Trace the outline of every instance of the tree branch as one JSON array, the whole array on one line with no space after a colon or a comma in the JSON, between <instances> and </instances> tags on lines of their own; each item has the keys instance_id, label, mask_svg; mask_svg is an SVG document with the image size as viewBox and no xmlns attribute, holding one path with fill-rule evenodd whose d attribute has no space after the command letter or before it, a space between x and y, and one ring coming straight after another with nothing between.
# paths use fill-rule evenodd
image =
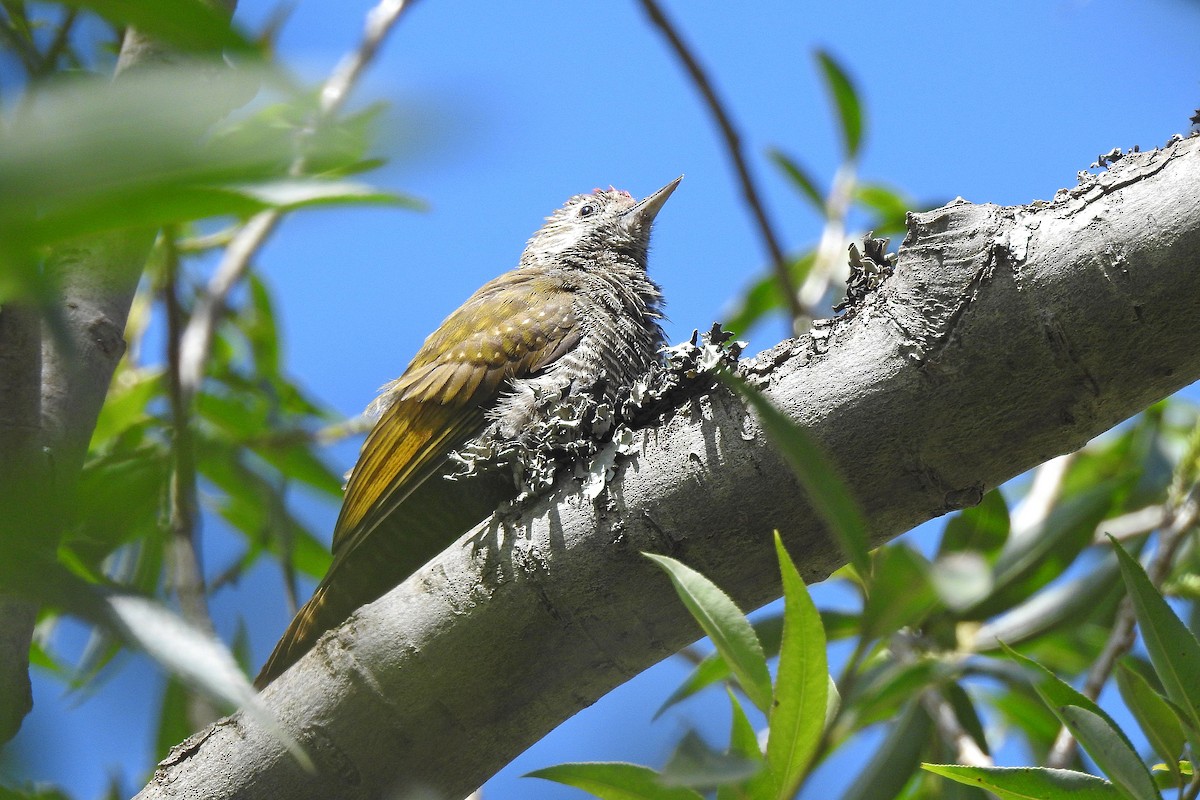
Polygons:
<instances>
[{"instance_id":1,"label":"tree branch","mask_svg":"<svg viewBox=\"0 0 1200 800\"><path fill-rule=\"evenodd\" d=\"M366 605L263 693L264 703L311 752L319 773L306 775L258 723L238 714L174 749L139 798L178 796L301 798L464 795L559 723L700 634L665 578L640 553L669 553L707 575L748 609L780 594L771 530L780 529L806 580L821 580L841 559L789 471L740 402L719 388L642 433L640 454L593 504L567 484L515 522L487 521L374 604ZM1200 320L1200 137L1129 157L1050 203L1008 208L959 202L911 217L896 271L880 288L816 338L786 341L745 365L744 373L824 446L862 506L876 545L927 519L977 503L987 490L1054 456L1077 448L1115 424L1200 377L1200 352L1192 334Z\"/></svg>"}]
</instances>

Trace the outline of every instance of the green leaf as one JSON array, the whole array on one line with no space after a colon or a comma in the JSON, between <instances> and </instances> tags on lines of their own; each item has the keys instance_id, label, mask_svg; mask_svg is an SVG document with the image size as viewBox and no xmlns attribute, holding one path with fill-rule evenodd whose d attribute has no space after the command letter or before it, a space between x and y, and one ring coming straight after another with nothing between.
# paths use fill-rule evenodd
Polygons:
<instances>
[{"instance_id":1,"label":"green leaf","mask_svg":"<svg viewBox=\"0 0 1200 800\"><path fill-rule=\"evenodd\" d=\"M748 760L760 762L764 761L764 755L760 746L757 733L744 711L736 695L732 690L728 690L728 697L730 701L732 716L729 753Z\"/></svg>"},{"instance_id":2,"label":"green leaf","mask_svg":"<svg viewBox=\"0 0 1200 800\"><path fill-rule=\"evenodd\" d=\"M1093 701L1075 689L1041 664L1003 645L1005 653L1013 660L1026 667L1034 674L1031 678L1031 685L1047 706L1066 724L1058 709L1068 706L1077 706L1104 720L1108 727L1112 729L1128 750L1136 754L1136 750L1132 743L1113 719Z\"/></svg>"},{"instance_id":3,"label":"green leaf","mask_svg":"<svg viewBox=\"0 0 1200 800\"><path fill-rule=\"evenodd\" d=\"M853 198L856 203L869 209L875 214L868 227L877 235L887 234L904 231L906 218L909 211L920 210L917 203L899 191L881 184L856 182L853 188ZM928 207L936 207L944 204L937 203Z\"/></svg>"},{"instance_id":4,"label":"green leaf","mask_svg":"<svg viewBox=\"0 0 1200 800\"><path fill-rule=\"evenodd\" d=\"M1190 730L1200 731L1200 646L1192 633L1172 611L1162 596L1154 587L1140 565L1110 536L1134 609L1143 641L1155 670L1169 699L1190 716ZM1196 737L1192 735L1193 747Z\"/></svg>"},{"instance_id":5,"label":"green leaf","mask_svg":"<svg viewBox=\"0 0 1200 800\"><path fill-rule=\"evenodd\" d=\"M718 653L713 653L700 661L679 687L675 690L655 713L654 719L658 718L668 709L713 684L727 679L731 674L728 666ZM771 615L752 622L752 626L767 659L779 656L783 625L783 615Z\"/></svg>"},{"instance_id":6,"label":"green leaf","mask_svg":"<svg viewBox=\"0 0 1200 800\"><path fill-rule=\"evenodd\" d=\"M660 783L656 772L647 767L633 764L616 762L599 763L578 763L562 764L530 772L525 777L540 778L581 789L603 800L703 800L702 796L694 790L684 787L667 787Z\"/></svg>"},{"instance_id":7,"label":"green leaf","mask_svg":"<svg viewBox=\"0 0 1200 800\"><path fill-rule=\"evenodd\" d=\"M709 789L743 782L758 774L762 769L761 755L757 760L745 758L737 754L723 753L713 750L693 731L688 731L668 761L659 779L664 786L683 786L701 789Z\"/></svg>"},{"instance_id":8,"label":"green leaf","mask_svg":"<svg viewBox=\"0 0 1200 800\"><path fill-rule=\"evenodd\" d=\"M848 159L856 158L860 149L863 132L863 118L861 105L854 85L842 67L827 51L818 50L816 54L823 79L837 109L845 152Z\"/></svg>"},{"instance_id":9,"label":"green leaf","mask_svg":"<svg viewBox=\"0 0 1200 800\"><path fill-rule=\"evenodd\" d=\"M1143 676L1129 666L1127 661L1123 660L1117 665L1116 680L1121 696L1159 757L1173 772L1178 782L1182 784L1182 777L1178 771L1178 761L1183 752L1185 737L1183 728L1173 709L1150 685Z\"/></svg>"},{"instance_id":10,"label":"green leaf","mask_svg":"<svg viewBox=\"0 0 1200 800\"><path fill-rule=\"evenodd\" d=\"M914 701L910 703L903 715L894 723L870 761L858 774L854 782L842 797L842 800L885 800L896 797L910 779L919 765L921 752L927 744L931 729L930 719L919 703Z\"/></svg>"},{"instance_id":11,"label":"green leaf","mask_svg":"<svg viewBox=\"0 0 1200 800\"><path fill-rule=\"evenodd\" d=\"M1124 796L1112 783L1090 774L1066 770L1028 767L1018 768L922 764L923 769L956 782L988 790L1003 800L1120 800Z\"/></svg>"},{"instance_id":12,"label":"green leaf","mask_svg":"<svg viewBox=\"0 0 1200 800\"><path fill-rule=\"evenodd\" d=\"M1133 800L1158 800L1159 794L1148 769L1123 734L1110 719L1077 705L1067 705L1056 709L1067 727L1100 768L1124 794Z\"/></svg>"},{"instance_id":13,"label":"green leaf","mask_svg":"<svg viewBox=\"0 0 1200 800\"><path fill-rule=\"evenodd\" d=\"M781 572L785 603L784 626L773 703L770 713L767 758L778 789L776 797L785 800L795 794L815 753L823 731L829 682L824 633L819 614L777 531L775 542Z\"/></svg>"},{"instance_id":14,"label":"green leaf","mask_svg":"<svg viewBox=\"0 0 1200 800\"><path fill-rule=\"evenodd\" d=\"M811 202L818 213L825 214L825 198L813 179L799 163L786 154L776 149L768 151L768 156L790 179L795 186L800 190L801 194Z\"/></svg>"},{"instance_id":15,"label":"green leaf","mask_svg":"<svg viewBox=\"0 0 1200 800\"><path fill-rule=\"evenodd\" d=\"M764 763L764 756L759 745L757 733L747 717L733 690L727 690L732 714L729 753L760 765ZM771 794L772 778L768 770L763 770L741 786L719 786L717 792L717 800L747 800L751 798L768 798Z\"/></svg>"},{"instance_id":16,"label":"green leaf","mask_svg":"<svg viewBox=\"0 0 1200 800\"><path fill-rule=\"evenodd\" d=\"M1100 563L1089 567L1086 574L1068 581L1059 581L1000 615L984 623L975 634L973 649L978 653L1000 648L1000 641L1010 645L1020 644L1066 626L1077 626L1098 608L1103 607L1107 597L1120 590L1118 561L1109 553Z\"/></svg>"},{"instance_id":17,"label":"green leaf","mask_svg":"<svg viewBox=\"0 0 1200 800\"><path fill-rule=\"evenodd\" d=\"M655 713L655 720L668 709L711 685L727 679L731 674L729 667L719 654L714 654L700 661L693 670L679 687L675 689Z\"/></svg>"},{"instance_id":18,"label":"green leaf","mask_svg":"<svg viewBox=\"0 0 1200 800\"><path fill-rule=\"evenodd\" d=\"M746 618L729 597L707 578L676 560L665 556L646 553L645 555L657 564L668 574L679 596L689 611L712 641L747 696L761 710L767 714L771 704L771 679L760 643Z\"/></svg>"},{"instance_id":19,"label":"green leaf","mask_svg":"<svg viewBox=\"0 0 1200 800\"><path fill-rule=\"evenodd\" d=\"M1005 647L1010 658L1030 668L1040 676L1032 684L1041 698L1071 731L1097 764L1114 782L1123 794L1136 800L1145 800L1158 797L1149 771L1138 755L1132 743L1117 723L1093 701L1082 694L1041 665Z\"/></svg>"},{"instance_id":20,"label":"green leaf","mask_svg":"<svg viewBox=\"0 0 1200 800\"><path fill-rule=\"evenodd\" d=\"M725 372L721 379L746 399L754 409L769 439L779 450L807 492L809 500L838 543L848 561L864 576L870 574L867 525L856 502L831 462L808 433L780 411L763 395L739 377Z\"/></svg>"},{"instance_id":21,"label":"green leaf","mask_svg":"<svg viewBox=\"0 0 1200 800\"><path fill-rule=\"evenodd\" d=\"M955 715L963 729L968 733L980 750L986 754L992 755L983 724L973 701L960 682L955 681L950 683L944 687L944 694L954 711Z\"/></svg>"}]
</instances>

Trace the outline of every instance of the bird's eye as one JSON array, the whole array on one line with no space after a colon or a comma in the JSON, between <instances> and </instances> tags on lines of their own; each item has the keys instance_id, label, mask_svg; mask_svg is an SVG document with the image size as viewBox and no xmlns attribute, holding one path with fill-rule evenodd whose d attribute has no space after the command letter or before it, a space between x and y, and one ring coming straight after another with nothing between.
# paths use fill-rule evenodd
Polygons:
<instances>
[{"instance_id":1,"label":"bird's eye","mask_svg":"<svg viewBox=\"0 0 1200 800\"><path fill-rule=\"evenodd\" d=\"M579 210L578 215L581 217L585 217L593 214L596 210L595 206L588 204L584 204Z\"/></svg>"}]
</instances>

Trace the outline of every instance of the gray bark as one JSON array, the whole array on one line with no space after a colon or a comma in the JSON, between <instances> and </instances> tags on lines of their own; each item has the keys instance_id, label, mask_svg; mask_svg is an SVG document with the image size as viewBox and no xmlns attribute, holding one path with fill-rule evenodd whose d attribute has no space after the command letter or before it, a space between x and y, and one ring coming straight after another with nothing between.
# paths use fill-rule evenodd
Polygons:
<instances>
[{"instance_id":1,"label":"gray bark","mask_svg":"<svg viewBox=\"0 0 1200 800\"><path fill-rule=\"evenodd\" d=\"M688 405L642 435L642 451L594 505L567 485L508 528L493 521L473 531L379 601L363 608L264 693L265 704L310 751L320 771L310 776L254 720L235 714L175 748L138 798L278 798L462 797L563 720L700 635L663 574L639 554L645 550L675 556L710 577L749 610L780 593L770 533L778 527L807 581L819 581L840 563L838 552L781 460L737 398L720 389ZM1008 208L959 202L912 218L895 273L878 291L819 337L784 342L746 365L746 374L826 448L865 512L876 545L925 520L978 502L985 491L1051 457L1072 449L1200 376L1200 138L1134 156L1050 203Z\"/></svg>"}]
</instances>

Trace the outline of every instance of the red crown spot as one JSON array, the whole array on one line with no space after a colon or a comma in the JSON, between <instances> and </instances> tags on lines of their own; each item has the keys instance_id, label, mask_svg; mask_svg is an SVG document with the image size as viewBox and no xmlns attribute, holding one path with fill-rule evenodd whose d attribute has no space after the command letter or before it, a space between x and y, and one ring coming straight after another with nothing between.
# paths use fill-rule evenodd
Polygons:
<instances>
[{"instance_id":1,"label":"red crown spot","mask_svg":"<svg viewBox=\"0 0 1200 800\"><path fill-rule=\"evenodd\" d=\"M597 187L592 190L591 194L598 195L611 193L631 199L634 199L631 193L625 190L619 190L610 184L609 189L605 190L601 188Z\"/></svg>"}]
</instances>

